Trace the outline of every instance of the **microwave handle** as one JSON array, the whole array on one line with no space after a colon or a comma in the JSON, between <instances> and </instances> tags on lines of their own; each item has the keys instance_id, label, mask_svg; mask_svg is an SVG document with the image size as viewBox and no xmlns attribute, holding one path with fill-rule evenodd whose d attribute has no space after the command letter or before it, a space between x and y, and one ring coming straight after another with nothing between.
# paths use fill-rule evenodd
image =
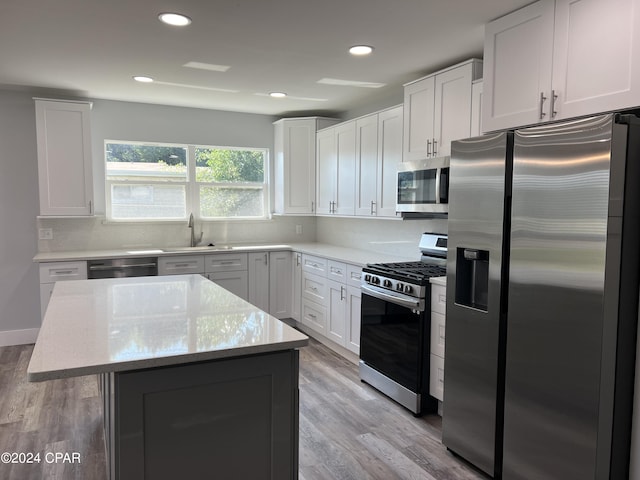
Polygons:
<instances>
[{"instance_id":1,"label":"microwave handle","mask_svg":"<svg viewBox=\"0 0 640 480\"><path fill-rule=\"evenodd\" d=\"M436 176L435 183L436 181L435 190L435 203L439 205L441 198L440 194L441 194L440 190L441 182L441 173L442 169L437 167L436 172Z\"/></svg>"}]
</instances>

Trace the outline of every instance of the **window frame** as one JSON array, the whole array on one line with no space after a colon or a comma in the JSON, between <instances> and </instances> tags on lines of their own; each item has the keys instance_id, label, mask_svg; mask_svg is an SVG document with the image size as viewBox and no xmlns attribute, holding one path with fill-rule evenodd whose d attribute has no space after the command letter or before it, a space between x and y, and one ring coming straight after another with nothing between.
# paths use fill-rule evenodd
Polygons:
<instances>
[{"instance_id":1,"label":"window frame","mask_svg":"<svg viewBox=\"0 0 640 480\"><path fill-rule=\"evenodd\" d=\"M271 219L270 196L270 149L266 147L247 147L212 145L157 142L104 139L103 156L105 195L105 213L107 221L121 223L161 223L186 222L192 212L196 219L207 222L224 221L258 221ZM134 181L110 180L107 171L107 144L119 144L154 146L186 148L186 165L187 169L185 181L167 181L151 180L143 182ZM113 218L111 186L115 185L142 185L175 186L184 185L185 191L185 216L180 218L174 217ZM197 149L210 149L256 151L262 152L264 164L263 182L198 182L196 178L196 158L195 154ZM200 212L201 207L200 186L208 186L228 188L253 188L262 190L263 214L252 216L234 216L216 217L202 216Z\"/></svg>"}]
</instances>

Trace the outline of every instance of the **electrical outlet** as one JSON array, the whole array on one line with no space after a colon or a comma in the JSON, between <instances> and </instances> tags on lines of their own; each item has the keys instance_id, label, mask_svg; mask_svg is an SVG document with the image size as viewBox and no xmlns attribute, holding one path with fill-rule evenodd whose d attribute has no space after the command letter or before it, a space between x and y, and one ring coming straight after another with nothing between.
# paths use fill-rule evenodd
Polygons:
<instances>
[{"instance_id":1,"label":"electrical outlet","mask_svg":"<svg viewBox=\"0 0 640 480\"><path fill-rule=\"evenodd\" d=\"M39 239L42 240L52 240L53 238L53 233L52 228L40 228L39 231Z\"/></svg>"},{"instance_id":2,"label":"electrical outlet","mask_svg":"<svg viewBox=\"0 0 640 480\"><path fill-rule=\"evenodd\" d=\"M302 225L298 224L295 226L296 230L296 234L298 235L302 235L303 231Z\"/></svg>"}]
</instances>

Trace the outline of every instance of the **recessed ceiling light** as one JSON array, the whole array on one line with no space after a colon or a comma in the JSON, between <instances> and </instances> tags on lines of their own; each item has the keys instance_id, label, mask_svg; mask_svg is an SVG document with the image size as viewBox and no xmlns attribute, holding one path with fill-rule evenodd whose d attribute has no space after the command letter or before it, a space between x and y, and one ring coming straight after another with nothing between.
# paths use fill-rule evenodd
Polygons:
<instances>
[{"instance_id":1,"label":"recessed ceiling light","mask_svg":"<svg viewBox=\"0 0 640 480\"><path fill-rule=\"evenodd\" d=\"M145 83L150 83L154 81L153 78L146 76L133 76L133 79L138 82Z\"/></svg>"},{"instance_id":2,"label":"recessed ceiling light","mask_svg":"<svg viewBox=\"0 0 640 480\"><path fill-rule=\"evenodd\" d=\"M161 13L158 17L162 22L170 25L177 26L186 26L192 23L190 18L184 15L176 13Z\"/></svg>"},{"instance_id":3,"label":"recessed ceiling light","mask_svg":"<svg viewBox=\"0 0 640 480\"><path fill-rule=\"evenodd\" d=\"M373 50L373 47L365 45L355 45L357 46L353 46L349 49L349 53L353 55L359 56L371 54Z\"/></svg>"},{"instance_id":4,"label":"recessed ceiling light","mask_svg":"<svg viewBox=\"0 0 640 480\"><path fill-rule=\"evenodd\" d=\"M283 98L287 96L287 94L283 92L270 92L269 95L274 98Z\"/></svg>"}]
</instances>

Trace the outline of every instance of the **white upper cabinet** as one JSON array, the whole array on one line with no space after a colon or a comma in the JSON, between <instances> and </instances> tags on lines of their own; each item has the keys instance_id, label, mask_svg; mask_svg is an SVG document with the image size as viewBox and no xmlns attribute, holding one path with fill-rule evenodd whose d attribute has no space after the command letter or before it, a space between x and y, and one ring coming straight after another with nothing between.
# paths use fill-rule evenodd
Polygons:
<instances>
[{"instance_id":1,"label":"white upper cabinet","mask_svg":"<svg viewBox=\"0 0 640 480\"><path fill-rule=\"evenodd\" d=\"M556 0L555 19L552 94L557 95L551 117L567 118L600 112L640 106L640 0Z\"/></svg>"},{"instance_id":2,"label":"white upper cabinet","mask_svg":"<svg viewBox=\"0 0 640 480\"><path fill-rule=\"evenodd\" d=\"M403 161L412 161L427 158L431 153L431 142L433 141L434 121L435 83L435 77L431 76L405 86L404 91L404 150Z\"/></svg>"},{"instance_id":3,"label":"white upper cabinet","mask_svg":"<svg viewBox=\"0 0 640 480\"><path fill-rule=\"evenodd\" d=\"M478 136L484 132L482 125L482 115L483 93L483 80L478 80L473 83L472 88L471 124L471 137Z\"/></svg>"},{"instance_id":4,"label":"white upper cabinet","mask_svg":"<svg viewBox=\"0 0 640 480\"><path fill-rule=\"evenodd\" d=\"M316 159L316 130L334 124L338 120L318 117L302 118L282 119L274 123L274 151L275 155L274 168L275 213L297 215L315 213Z\"/></svg>"},{"instance_id":5,"label":"white upper cabinet","mask_svg":"<svg viewBox=\"0 0 640 480\"><path fill-rule=\"evenodd\" d=\"M90 117L91 103L39 99L35 99L37 139L39 189L40 201L40 215L63 216L80 216L93 214L93 187L91 149Z\"/></svg>"},{"instance_id":6,"label":"white upper cabinet","mask_svg":"<svg viewBox=\"0 0 640 480\"><path fill-rule=\"evenodd\" d=\"M402 105L358 119L356 125L356 215L363 216L392 217L396 216L396 178L397 166L402 160L403 109Z\"/></svg>"},{"instance_id":7,"label":"white upper cabinet","mask_svg":"<svg viewBox=\"0 0 640 480\"><path fill-rule=\"evenodd\" d=\"M356 189L356 215L367 216L375 216L377 204L378 148L378 114L373 114L356 120L356 156L357 180Z\"/></svg>"},{"instance_id":8,"label":"white upper cabinet","mask_svg":"<svg viewBox=\"0 0 640 480\"><path fill-rule=\"evenodd\" d=\"M421 160L426 158L450 155L450 141L469 137L471 129L471 98L472 82L482 76L482 61L473 59L405 85L404 96L404 142L403 161Z\"/></svg>"},{"instance_id":9,"label":"white upper cabinet","mask_svg":"<svg viewBox=\"0 0 640 480\"><path fill-rule=\"evenodd\" d=\"M349 121L319 132L317 136L317 214L328 214L355 215L355 184L356 162L356 121Z\"/></svg>"},{"instance_id":10,"label":"white upper cabinet","mask_svg":"<svg viewBox=\"0 0 640 480\"><path fill-rule=\"evenodd\" d=\"M485 26L483 124L484 131L492 131L564 119L608 111L640 106L640 60L634 57L640 49L640 0L542 0L489 23Z\"/></svg>"}]
</instances>

